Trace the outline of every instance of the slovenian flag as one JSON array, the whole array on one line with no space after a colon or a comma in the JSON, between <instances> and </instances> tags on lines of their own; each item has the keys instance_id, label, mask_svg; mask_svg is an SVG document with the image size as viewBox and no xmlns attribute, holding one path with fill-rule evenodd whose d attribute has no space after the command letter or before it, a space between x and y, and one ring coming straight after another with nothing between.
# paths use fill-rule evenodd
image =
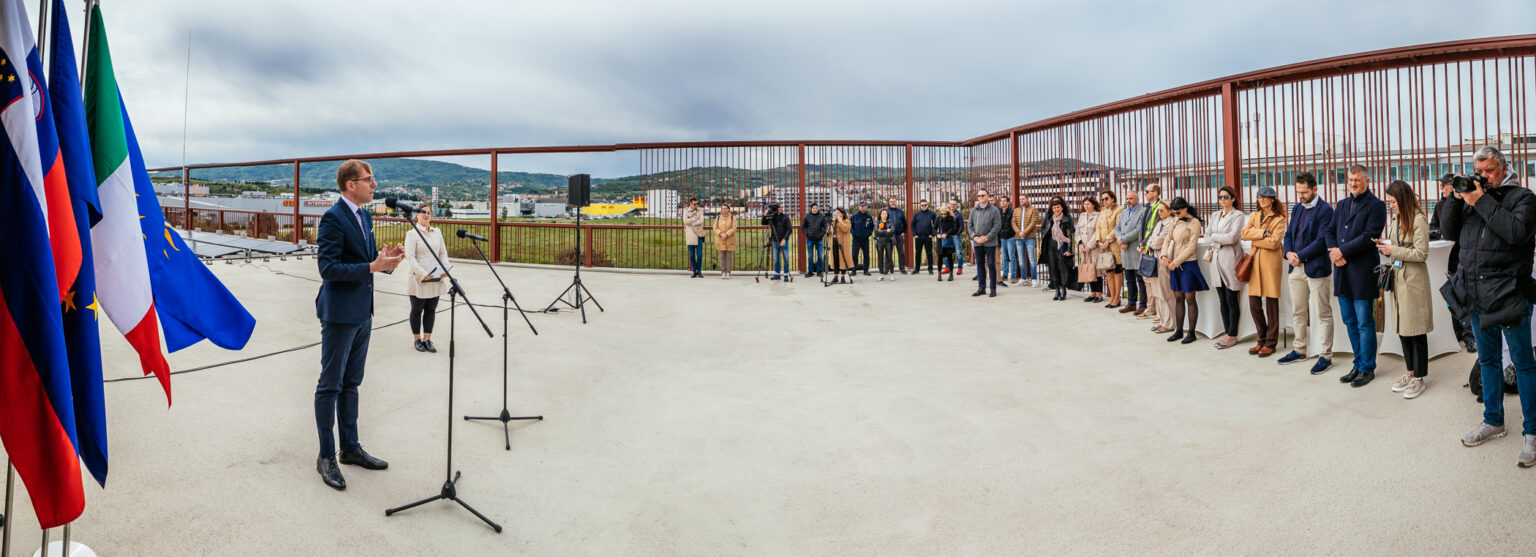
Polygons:
<instances>
[{"instance_id":1,"label":"slovenian flag","mask_svg":"<svg viewBox=\"0 0 1536 557\"><path fill-rule=\"evenodd\" d=\"M145 245L147 238L141 229L138 199L129 154L124 111L116 81L99 7L93 5L88 28L87 74L84 87L86 120L90 135L93 162L102 217L91 229L98 294L102 309L139 355L140 364L145 374L155 373L170 403L170 371L161 348L161 338Z\"/></svg>"},{"instance_id":2,"label":"slovenian flag","mask_svg":"<svg viewBox=\"0 0 1536 557\"><path fill-rule=\"evenodd\" d=\"M108 469L108 448L98 321L100 305L97 298L90 227L101 218L94 171L71 33L63 0L53 0L48 94L58 134L58 141L69 190L82 258L85 262L63 304L64 330L69 351L70 371L75 411L77 451L88 470L100 485L105 486Z\"/></svg>"},{"instance_id":3,"label":"slovenian flag","mask_svg":"<svg viewBox=\"0 0 1536 557\"><path fill-rule=\"evenodd\" d=\"M40 59L21 0L0 0L0 121L6 134L0 149L0 205L7 209L0 222L0 317L0 441L25 483L41 527L50 528L71 522L82 514L85 502L74 438L75 430L69 363L62 321L60 293L73 284L75 271L60 266L54 255L55 236L75 235L72 222L68 231L56 224L65 217L49 212L51 187L64 184L64 207L69 207L55 138L48 138L45 146L39 133L52 131L52 122L42 122L48 109ZM51 184L49 174L58 171L59 175ZM69 277L69 283L61 282L61 271Z\"/></svg>"}]
</instances>

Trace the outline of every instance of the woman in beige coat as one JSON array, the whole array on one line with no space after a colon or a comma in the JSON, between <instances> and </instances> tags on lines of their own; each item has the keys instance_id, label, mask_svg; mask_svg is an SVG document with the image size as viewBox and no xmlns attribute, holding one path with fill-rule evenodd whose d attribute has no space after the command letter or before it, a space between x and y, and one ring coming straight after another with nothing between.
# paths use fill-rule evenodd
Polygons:
<instances>
[{"instance_id":1,"label":"woman in beige coat","mask_svg":"<svg viewBox=\"0 0 1536 557\"><path fill-rule=\"evenodd\" d=\"M1174 321L1175 333L1166 340L1188 344L1195 342L1199 311L1197 300L1197 292L1209 290L1208 284L1196 259L1197 245L1203 226L1196 209L1181 197L1176 197L1168 206L1176 221L1162 252L1161 260L1168 272L1170 288L1173 294ZM1187 315L1187 329L1182 328Z\"/></svg>"},{"instance_id":2,"label":"woman in beige coat","mask_svg":"<svg viewBox=\"0 0 1536 557\"><path fill-rule=\"evenodd\" d=\"M702 278L702 260L703 248L706 231L705 218L697 197L690 199L687 207L683 212L683 218L685 241L688 250L689 264L691 273L690 278Z\"/></svg>"},{"instance_id":3,"label":"woman in beige coat","mask_svg":"<svg viewBox=\"0 0 1536 557\"><path fill-rule=\"evenodd\" d=\"M1265 358L1274 353L1278 337L1279 319L1279 301L1282 291L1283 270L1282 243L1288 220L1284 207L1277 201L1277 191L1272 186L1263 186L1258 191L1258 209L1249 215L1241 234L1242 239L1250 242L1252 260L1248 288L1250 311L1257 333L1257 344L1249 350L1250 354Z\"/></svg>"},{"instance_id":4,"label":"woman in beige coat","mask_svg":"<svg viewBox=\"0 0 1536 557\"><path fill-rule=\"evenodd\" d=\"M1379 252L1390 259L1394 283L1388 297L1393 327L1400 336L1407 372L1395 382L1391 390L1402 393L1405 399L1417 398L1426 388L1424 379L1427 375L1428 355L1427 334L1433 330L1429 271L1426 263L1429 252L1428 223L1410 186L1400 179L1389 184L1386 194L1390 217L1385 233L1390 242L1380 239L1376 241Z\"/></svg>"},{"instance_id":5,"label":"woman in beige coat","mask_svg":"<svg viewBox=\"0 0 1536 557\"><path fill-rule=\"evenodd\" d=\"M1172 308L1172 296L1168 270L1160 268L1155 277L1147 280L1155 312L1158 318L1158 324L1152 328L1152 333L1165 334L1174 331L1174 312ZM1166 251L1168 239L1176 220L1172 219L1167 204L1158 204L1157 222L1148 238L1147 243L1148 255L1159 262Z\"/></svg>"},{"instance_id":6,"label":"woman in beige coat","mask_svg":"<svg viewBox=\"0 0 1536 557\"><path fill-rule=\"evenodd\" d=\"M1099 192L1102 208L1099 212L1096 234L1096 246L1100 253L1109 253L1112 257L1112 265L1098 270L1105 279L1105 286L1110 296L1110 302L1104 307L1112 309L1120 307L1120 296L1123 285L1123 271L1122 254L1123 246L1114 232L1122 212L1122 206L1118 204L1116 194L1108 188Z\"/></svg>"},{"instance_id":7,"label":"woman in beige coat","mask_svg":"<svg viewBox=\"0 0 1536 557\"><path fill-rule=\"evenodd\" d=\"M1103 283L1099 270L1095 267L1098 253L1097 238L1099 202L1093 195L1086 195L1082 201L1082 211L1078 216L1074 242L1076 247L1075 254L1079 273L1077 278L1085 291L1091 292L1084 302L1090 303L1102 301Z\"/></svg>"},{"instance_id":8,"label":"woman in beige coat","mask_svg":"<svg viewBox=\"0 0 1536 557\"><path fill-rule=\"evenodd\" d=\"M733 267L733 255L737 248L737 220L733 211L729 205L723 205L715 221L713 228L715 239L715 244L718 253L722 279L730 279Z\"/></svg>"},{"instance_id":9,"label":"woman in beige coat","mask_svg":"<svg viewBox=\"0 0 1536 557\"><path fill-rule=\"evenodd\" d=\"M413 226L423 233L419 235L413 230L406 234L403 248L404 256L403 263L410 270L406 279L411 307L409 317L416 350L436 353L435 347L431 341L438 299L447 291L446 272L438 268L434 253L446 264L447 256L441 231L430 226L431 216L428 211L417 212ZM422 235L426 237L426 244L421 241Z\"/></svg>"},{"instance_id":10,"label":"woman in beige coat","mask_svg":"<svg viewBox=\"0 0 1536 557\"><path fill-rule=\"evenodd\" d=\"M847 211L840 207L834 210L828 234L831 239L831 250L828 256L831 260L831 267L834 272L833 283L848 283L847 276L852 273L853 265L851 221Z\"/></svg>"}]
</instances>

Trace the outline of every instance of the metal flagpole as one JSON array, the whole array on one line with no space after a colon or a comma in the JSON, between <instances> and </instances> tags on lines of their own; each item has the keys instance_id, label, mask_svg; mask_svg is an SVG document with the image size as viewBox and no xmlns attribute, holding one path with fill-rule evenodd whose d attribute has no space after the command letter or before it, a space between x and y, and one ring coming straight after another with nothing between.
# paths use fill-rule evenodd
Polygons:
<instances>
[{"instance_id":1,"label":"metal flagpole","mask_svg":"<svg viewBox=\"0 0 1536 557\"><path fill-rule=\"evenodd\" d=\"M50 0L39 0L38 23L38 32L35 39L36 45L39 50L39 55L40 63L46 68L46 60L45 37L46 25L48 18Z\"/></svg>"},{"instance_id":2,"label":"metal flagpole","mask_svg":"<svg viewBox=\"0 0 1536 557\"><path fill-rule=\"evenodd\" d=\"M12 467L10 459L8 457L6 467L6 479L4 508L5 512L4 516L10 517L14 516L12 511L13 501L14 468ZM3 534L0 534L0 557L8 557L11 544L11 535L13 527L9 525L4 527ZM11 523L14 524L13 518Z\"/></svg>"}]
</instances>

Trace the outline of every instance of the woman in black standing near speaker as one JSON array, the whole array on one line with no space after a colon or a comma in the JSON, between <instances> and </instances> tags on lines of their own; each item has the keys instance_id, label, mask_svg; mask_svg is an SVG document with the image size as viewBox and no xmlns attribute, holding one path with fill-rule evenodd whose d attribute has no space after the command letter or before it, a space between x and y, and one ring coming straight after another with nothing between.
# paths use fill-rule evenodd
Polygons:
<instances>
[{"instance_id":1,"label":"woman in black standing near speaker","mask_svg":"<svg viewBox=\"0 0 1536 557\"><path fill-rule=\"evenodd\" d=\"M405 237L403 263L409 270L407 281L407 292L410 296L411 308L409 317L416 350L436 353L436 349L431 340L437 304L441 296L446 292L447 283L441 279L447 275L440 269L436 269L436 261L433 257L433 251L444 261L448 260L441 231L431 226L431 216L429 211L416 212L414 225L423 234L407 233ZM421 242L421 236L425 236L427 243ZM435 274L428 273L435 270L439 272Z\"/></svg>"}]
</instances>

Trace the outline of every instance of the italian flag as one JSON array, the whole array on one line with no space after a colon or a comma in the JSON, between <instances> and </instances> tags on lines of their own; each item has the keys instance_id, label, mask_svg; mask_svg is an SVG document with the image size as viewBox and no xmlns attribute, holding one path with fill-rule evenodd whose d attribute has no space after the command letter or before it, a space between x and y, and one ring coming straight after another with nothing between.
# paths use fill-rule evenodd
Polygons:
<instances>
[{"instance_id":1,"label":"italian flag","mask_svg":"<svg viewBox=\"0 0 1536 557\"><path fill-rule=\"evenodd\" d=\"M103 218L91 229L99 303L110 319L138 353L143 373L157 375L170 403L170 371L163 352L143 234L141 229L124 122L125 111L115 77L99 6L93 5L88 24L87 71L84 82L85 110Z\"/></svg>"}]
</instances>

